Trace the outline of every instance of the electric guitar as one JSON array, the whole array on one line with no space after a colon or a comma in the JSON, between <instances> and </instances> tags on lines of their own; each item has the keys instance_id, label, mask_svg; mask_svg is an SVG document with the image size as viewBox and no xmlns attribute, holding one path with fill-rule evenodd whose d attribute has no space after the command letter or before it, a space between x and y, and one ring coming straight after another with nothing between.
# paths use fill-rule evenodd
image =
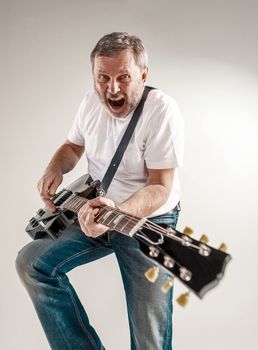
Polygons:
<instances>
[{"instance_id":1,"label":"electric guitar","mask_svg":"<svg viewBox=\"0 0 258 350\"><path fill-rule=\"evenodd\" d=\"M225 245L221 245L221 249L215 249L207 244L207 237L203 236L199 241L190 237L191 232L191 228L186 228L183 233L178 230L155 224L145 218L139 218L128 214L116 208L106 206L102 206L96 216L96 221L114 230L131 237L139 242L140 248L143 253L151 259L155 261L155 265L145 273L146 278L151 282L155 282L158 277L158 266L161 265L170 272L171 276L165 283L162 288L165 294L173 284L173 276L177 277L189 290L195 293L198 297L202 298L206 292L217 285L223 276L225 268L231 257L230 255L225 252ZM77 220L77 214L82 206L90 199L94 198L99 195L104 195L101 191L99 181L93 181L90 175L83 175L69 186L61 191L52 198L53 202L58 209L54 214L46 207L37 211L37 215L32 218L26 228L26 232L30 235L32 239L37 239L47 234L56 240L62 234L64 230ZM183 306L189 293L188 291L183 297L181 303Z\"/></svg>"}]
</instances>

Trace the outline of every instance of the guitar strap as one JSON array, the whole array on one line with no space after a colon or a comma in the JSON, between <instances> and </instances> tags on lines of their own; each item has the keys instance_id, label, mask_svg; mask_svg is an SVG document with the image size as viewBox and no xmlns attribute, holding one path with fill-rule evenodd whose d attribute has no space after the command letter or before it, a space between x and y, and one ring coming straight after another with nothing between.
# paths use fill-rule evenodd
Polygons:
<instances>
[{"instance_id":1,"label":"guitar strap","mask_svg":"<svg viewBox=\"0 0 258 350\"><path fill-rule=\"evenodd\" d=\"M106 172L101 182L100 187L98 191L100 195L104 196L109 187L116 172L121 161L124 153L128 145L134 130L141 114L147 97L149 92L154 88L149 86L145 86L143 94L141 99L130 121L120 142L116 151Z\"/></svg>"}]
</instances>

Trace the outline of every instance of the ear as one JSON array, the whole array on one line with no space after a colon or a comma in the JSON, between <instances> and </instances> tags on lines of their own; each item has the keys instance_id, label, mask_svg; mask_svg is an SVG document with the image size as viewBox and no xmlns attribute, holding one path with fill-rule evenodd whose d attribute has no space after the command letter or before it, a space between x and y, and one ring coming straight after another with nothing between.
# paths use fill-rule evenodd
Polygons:
<instances>
[{"instance_id":1,"label":"ear","mask_svg":"<svg viewBox=\"0 0 258 350\"><path fill-rule=\"evenodd\" d=\"M148 67L144 68L144 69L142 73L142 79L144 83L147 79L148 73Z\"/></svg>"}]
</instances>

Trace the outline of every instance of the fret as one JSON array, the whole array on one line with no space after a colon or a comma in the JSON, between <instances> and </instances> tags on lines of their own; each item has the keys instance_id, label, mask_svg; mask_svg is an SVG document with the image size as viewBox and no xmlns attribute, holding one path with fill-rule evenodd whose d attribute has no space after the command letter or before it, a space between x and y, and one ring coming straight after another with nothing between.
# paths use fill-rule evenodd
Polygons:
<instances>
[{"instance_id":1,"label":"fret","mask_svg":"<svg viewBox=\"0 0 258 350\"><path fill-rule=\"evenodd\" d=\"M102 206L102 207L99 208L99 211L95 217L96 221L100 223L103 223L101 222L102 216L102 215L106 213L106 208Z\"/></svg>"},{"instance_id":2,"label":"fret","mask_svg":"<svg viewBox=\"0 0 258 350\"><path fill-rule=\"evenodd\" d=\"M95 218L97 222L106 226L110 229L113 229L117 231L126 235L133 236L142 226L146 220L145 218L141 219L122 212L116 208L114 208L107 206L101 206ZM74 196L63 203L62 207L71 211L77 214L81 208L88 200L82 197L78 196Z\"/></svg>"},{"instance_id":3,"label":"fret","mask_svg":"<svg viewBox=\"0 0 258 350\"><path fill-rule=\"evenodd\" d=\"M102 224L108 224L108 223L107 221L110 216L112 216L113 212L112 214L112 211L110 211L104 210L104 214L105 215L101 216L102 217L98 220L101 221Z\"/></svg>"},{"instance_id":4,"label":"fret","mask_svg":"<svg viewBox=\"0 0 258 350\"><path fill-rule=\"evenodd\" d=\"M136 223L134 217L133 217L129 219L125 224L122 229L123 231L127 231L130 232L135 226L139 221L139 218L137 222ZM132 221L133 220L135 221Z\"/></svg>"},{"instance_id":5,"label":"fret","mask_svg":"<svg viewBox=\"0 0 258 350\"><path fill-rule=\"evenodd\" d=\"M118 213L115 219L114 220L114 224L117 225L118 225L121 220L123 219L124 215L125 214Z\"/></svg>"},{"instance_id":6,"label":"fret","mask_svg":"<svg viewBox=\"0 0 258 350\"><path fill-rule=\"evenodd\" d=\"M77 210L76 206L78 203L78 199L76 198L72 198L70 202L69 204L68 202L68 204L73 211L77 212Z\"/></svg>"},{"instance_id":7,"label":"fret","mask_svg":"<svg viewBox=\"0 0 258 350\"><path fill-rule=\"evenodd\" d=\"M115 229L117 228L117 226L116 219L118 215L121 215L116 212L115 208L112 212L112 216L111 214L110 219L108 223L104 223L108 226L110 226Z\"/></svg>"},{"instance_id":8,"label":"fret","mask_svg":"<svg viewBox=\"0 0 258 350\"><path fill-rule=\"evenodd\" d=\"M110 228L114 229L124 234L132 236L134 234L135 234L138 229L140 229L143 224L146 220L145 218L143 219L138 218L125 213L120 212L120 211L115 208L105 207L104 211L98 219L98 223L99 222ZM108 216L107 213L109 210L110 214Z\"/></svg>"},{"instance_id":9,"label":"fret","mask_svg":"<svg viewBox=\"0 0 258 350\"><path fill-rule=\"evenodd\" d=\"M116 208L106 207L102 207L100 212L97 214L96 219L97 222L102 224L110 228L110 229L114 229L123 233L128 234L127 230L123 229L127 226L128 223L131 219L131 217L127 218L125 214L121 214ZM123 226L119 225L119 224L123 219Z\"/></svg>"},{"instance_id":10,"label":"fret","mask_svg":"<svg viewBox=\"0 0 258 350\"><path fill-rule=\"evenodd\" d=\"M116 226L116 229L121 232L124 232L124 230L128 222L128 218L123 215L123 217Z\"/></svg>"},{"instance_id":11,"label":"fret","mask_svg":"<svg viewBox=\"0 0 258 350\"><path fill-rule=\"evenodd\" d=\"M116 210L115 208L107 207L102 207L96 217L97 221L98 222L110 228L115 228L116 225L114 225L114 219L115 219L117 215Z\"/></svg>"},{"instance_id":12,"label":"fret","mask_svg":"<svg viewBox=\"0 0 258 350\"><path fill-rule=\"evenodd\" d=\"M63 204L63 207L75 213L78 213L81 208L88 200L84 198L78 196L74 196L76 197L73 197L69 200Z\"/></svg>"},{"instance_id":13,"label":"fret","mask_svg":"<svg viewBox=\"0 0 258 350\"><path fill-rule=\"evenodd\" d=\"M74 202L73 206L77 213L78 213L81 208L81 207L85 205L86 201L79 198L75 198L75 204Z\"/></svg>"}]
</instances>

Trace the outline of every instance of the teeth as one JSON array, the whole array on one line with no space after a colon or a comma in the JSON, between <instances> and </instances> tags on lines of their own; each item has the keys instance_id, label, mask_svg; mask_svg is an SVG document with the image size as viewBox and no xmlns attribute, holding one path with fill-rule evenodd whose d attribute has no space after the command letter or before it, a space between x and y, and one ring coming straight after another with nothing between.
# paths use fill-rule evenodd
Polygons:
<instances>
[{"instance_id":1,"label":"teeth","mask_svg":"<svg viewBox=\"0 0 258 350\"><path fill-rule=\"evenodd\" d=\"M123 106L124 102L124 98L120 98L118 99L109 99L109 101L112 107L114 108L118 108Z\"/></svg>"},{"instance_id":2,"label":"teeth","mask_svg":"<svg viewBox=\"0 0 258 350\"><path fill-rule=\"evenodd\" d=\"M115 102L123 100L123 98L118 98L120 99L110 99L110 101L114 101Z\"/></svg>"}]
</instances>

